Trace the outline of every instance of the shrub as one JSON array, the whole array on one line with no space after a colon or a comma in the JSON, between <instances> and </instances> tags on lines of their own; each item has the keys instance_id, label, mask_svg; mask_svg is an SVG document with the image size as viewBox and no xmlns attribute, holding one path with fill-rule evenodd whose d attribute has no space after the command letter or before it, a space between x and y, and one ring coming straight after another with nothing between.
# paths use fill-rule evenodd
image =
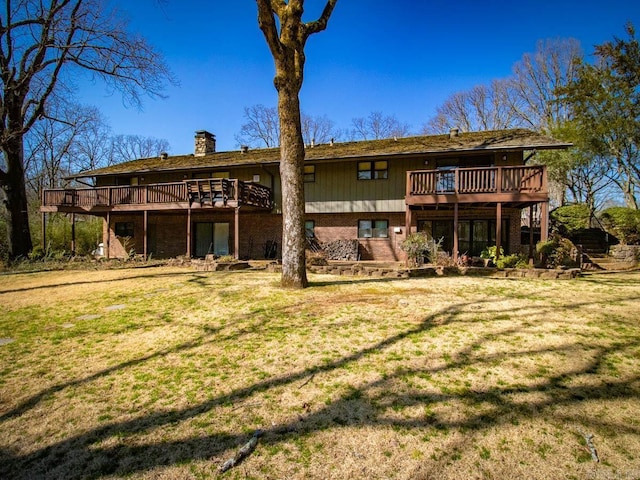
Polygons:
<instances>
[{"instance_id":1,"label":"shrub","mask_svg":"<svg viewBox=\"0 0 640 480\"><path fill-rule=\"evenodd\" d=\"M540 256L542 266L547 267L576 266L577 249L569 239L557 235L544 242L538 242L535 249Z\"/></svg>"},{"instance_id":2,"label":"shrub","mask_svg":"<svg viewBox=\"0 0 640 480\"><path fill-rule=\"evenodd\" d=\"M497 245L488 246L483 249L480 255L481 258L485 259L489 259L494 264L496 264L496 257L498 257L497 250ZM501 245L499 257L504 257L504 250Z\"/></svg>"},{"instance_id":3,"label":"shrub","mask_svg":"<svg viewBox=\"0 0 640 480\"><path fill-rule=\"evenodd\" d=\"M410 265L415 266L423 265L425 256L433 263L436 263L438 258L438 252L443 242L443 238L437 241L424 232L417 232L409 234L406 239L401 242L401 249L407 253Z\"/></svg>"},{"instance_id":4,"label":"shrub","mask_svg":"<svg viewBox=\"0 0 640 480\"><path fill-rule=\"evenodd\" d=\"M573 205L570 205L558 207L550 213L550 217L553 229L564 235L571 235L579 231L590 227L590 208L585 204L577 204Z\"/></svg>"},{"instance_id":5,"label":"shrub","mask_svg":"<svg viewBox=\"0 0 640 480\"><path fill-rule=\"evenodd\" d=\"M95 250L98 244L102 239L103 222L101 218L78 216L80 217L76 217L75 230L76 255L89 255ZM71 223L70 218L63 214L56 214L49 216L46 227L47 249L51 254L70 251L71 243Z\"/></svg>"},{"instance_id":6,"label":"shrub","mask_svg":"<svg viewBox=\"0 0 640 480\"><path fill-rule=\"evenodd\" d=\"M500 256L499 258L495 259L495 263L498 268L515 268L520 260L520 256L517 254L510 254L512 255Z\"/></svg>"},{"instance_id":7,"label":"shrub","mask_svg":"<svg viewBox=\"0 0 640 480\"><path fill-rule=\"evenodd\" d=\"M624 207L612 207L603 211L600 215L601 221L606 231L616 237L623 244L640 244L640 211Z\"/></svg>"}]
</instances>

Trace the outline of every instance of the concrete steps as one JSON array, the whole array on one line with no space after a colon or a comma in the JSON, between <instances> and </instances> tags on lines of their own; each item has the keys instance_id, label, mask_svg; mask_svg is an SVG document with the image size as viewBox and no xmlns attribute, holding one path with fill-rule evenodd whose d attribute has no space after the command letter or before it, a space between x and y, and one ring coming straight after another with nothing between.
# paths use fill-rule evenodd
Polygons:
<instances>
[{"instance_id":1,"label":"concrete steps","mask_svg":"<svg viewBox=\"0 0 640 480\"><path fill-rule=\"evenodd\" d=\"M604 270L611 271L628 270L636 267L635 262L628 262L620 261L608 255L602 254L592 254L585 255L582 267L583 270Z\"/></svg>"}]
</instances>

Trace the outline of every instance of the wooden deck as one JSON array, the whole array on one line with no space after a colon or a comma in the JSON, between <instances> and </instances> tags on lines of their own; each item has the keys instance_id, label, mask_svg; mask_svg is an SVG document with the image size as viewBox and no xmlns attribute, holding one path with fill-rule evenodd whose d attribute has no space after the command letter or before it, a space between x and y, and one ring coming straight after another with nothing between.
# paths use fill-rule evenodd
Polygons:
<instances>
[{"instance_id":1,"label":"wooden deck","mask_svg":"<svg viewBox=\"0 0 640 480\"><path fill-rule=\"evenodd\" d=\"M263 185L232 179L190 179L182 182L129 186L111 186L77 189L47 189L43 191L40 211L45 212L66 212L85 213L113 211L169 210L179 210L203 208L231 208L243 206L266 210L272 209L271 190Z\"/></svg>"},{"instance_id":2,"label":"wooden deck","mask_svg":"<svg viewBox=\"0 0 640 480\"><path fill-rule=\"evenodd\" d=\"M484 204L499 203L518 203L522 205L548 201L548 191L546 166L530 166L489 167L477 168L459 168L448 170L427 170L407 172L406 205L413 206L439 204L470 203Z\"/></svg>"}]
</instances>

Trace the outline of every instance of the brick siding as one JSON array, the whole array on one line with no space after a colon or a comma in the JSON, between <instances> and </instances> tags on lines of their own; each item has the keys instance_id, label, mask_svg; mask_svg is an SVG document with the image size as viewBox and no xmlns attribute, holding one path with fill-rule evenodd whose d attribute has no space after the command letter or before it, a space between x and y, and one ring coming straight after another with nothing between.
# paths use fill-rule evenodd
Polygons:
<instances>
[{"instance_id":1,"label":"brick siding","mask_svg":"<svg viewBox=\"0 0 640 480\"><path fill-rule=\"evenodd\" d=\"M394 261L402 261L406 258L400 246L406 235L405 217L404 213L381 213L309 214L305 219L314 221L314 233L319 243L340 240L350 240L358 238L358 220L385 220L389 221L388 238L377 238L359 239L360 260ZM240 211L240 258L249 259L264 259L267 242L277 242L277 258L281 256L282 235L282 218L280 214L262 213L247 213ZM186 215L153 213L148 214L148 227L149 231L148 250L156 258L169 258L186 254ZM126 248L134 248L136 253L141 254L144 250L143 214L112 214L109 231L110 237L110 257L121 258L127 255ZM232 210L219 212L193 212L192 223L201 222L229 222L229 247L232 254L234 245L234 214ZM510 226L508 252L520 252L520 211L516 209L503 209L503 218L508 218ZM414 212L412 231L416 231L418 220L452 219L452 214L450 210ZM495 208L460 209L459 219L495 219ZM115 222L134 222L134 235L127 244L123 246L124 241L115 236ZM105 245L107 232L105 224ZM195 230L192 226L192 237Z\"/></svg>"}]
</instances>

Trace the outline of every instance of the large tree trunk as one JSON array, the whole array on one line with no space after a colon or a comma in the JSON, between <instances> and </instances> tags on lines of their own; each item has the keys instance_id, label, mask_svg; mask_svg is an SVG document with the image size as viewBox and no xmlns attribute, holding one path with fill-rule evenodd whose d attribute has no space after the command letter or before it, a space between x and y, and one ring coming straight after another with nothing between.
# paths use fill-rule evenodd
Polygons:
<instances>
[{"instance_id":1,"label":"large tree trunk","mask_svg":"<svg viewBox=\"0 0 640 480\"><path fill-rule=\"evenodd\" d=\"M1 186L4 193L4 201L9 217L7 222L9 253L12 259L27 255L32 249L32 245L28 215L28 205L26 193L24 171L24 152L22 136L16 135L5 143L3 151L7 165L7 171L2 176Z\"/></svg>"},{"instance_id":2,"label":"large tree trunk","mask_svg":"<svg viewBox=\"0 0 640 480\"><path fill-rule=\"evenodd\" d=\"M274 84L278 93L278 103L280 126L280 146L281 154L280 169L283 206L282 287L303 288L307 286L305 250L306 242L304 223L305 209L304 186L304 142L302 134L299 94L303 81L305 57L304 48L306 41L310 35L324 30L337 0L328 0L320 18L316 22L305 23L302 19L304 0L275 1L271 0L256 0L258 8L258 23L265 36L275 62L276 72ZM276 14L280 21L276 23Z\"/></svg>"},{"instance_id":3,"label":"large tree trunk","mask_svg":"<svg viewBox=\"0 0 640 480\"><path fill-rule=\"evenodd\" d=\"M305 208L304 185L303 176L305 152L301 124L299 98L296 88L281 85L278 94L278 104L280 123L281 151L280 174L281 178L283 223L282 242L282 286L293 288L305 288L308 284L306 273L306 260L305 255L306 239L304 226Z\"/></svg>"}]
</instances>

